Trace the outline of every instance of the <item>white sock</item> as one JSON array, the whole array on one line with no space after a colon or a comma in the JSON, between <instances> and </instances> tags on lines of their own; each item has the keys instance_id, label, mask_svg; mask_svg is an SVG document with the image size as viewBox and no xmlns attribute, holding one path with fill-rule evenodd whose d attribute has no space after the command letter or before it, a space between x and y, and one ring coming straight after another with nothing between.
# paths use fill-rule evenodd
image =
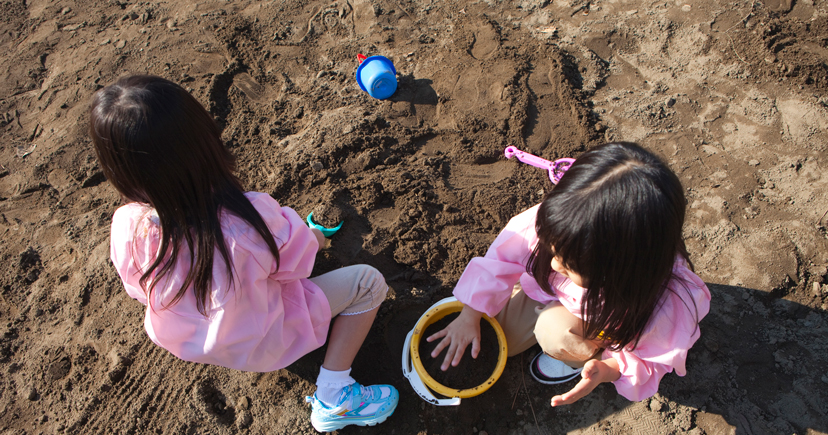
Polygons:
<instances>
[{"instance_id":1,"label":"white sock","mask_svg":"<svg viewBox=\"0 0 828 435\"><path fill-rule=\"evenodd\" d=\"M321 367L316 383L317 386L316 397L329 408L338 405L342 389L356 382L350 375L351 369L340 371L331 371Z\"/></svg>"}]
</instances>

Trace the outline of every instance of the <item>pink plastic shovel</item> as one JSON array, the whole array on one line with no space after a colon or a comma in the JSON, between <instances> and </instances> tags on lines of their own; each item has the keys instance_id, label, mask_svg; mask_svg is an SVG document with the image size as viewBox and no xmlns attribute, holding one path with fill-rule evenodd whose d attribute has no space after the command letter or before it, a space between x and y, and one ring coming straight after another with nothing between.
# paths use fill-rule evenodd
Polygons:
<instances>
[{"instance_id":1,"label":"pink plastic shovel","mask_svg":"<svg viewBox=\"0 0 828 435\"><path fill-rule=\"evenodd\" d=\"M572 158L564 158L558 159L553 162L544 159L520 150L513 146L509 146L505 148L504 155L508 158L517 157L519 161L543 169L547 169L549 173L549 177L553 184L557 184L563 175L576 159Z\"/></svg>"}]
</instances>

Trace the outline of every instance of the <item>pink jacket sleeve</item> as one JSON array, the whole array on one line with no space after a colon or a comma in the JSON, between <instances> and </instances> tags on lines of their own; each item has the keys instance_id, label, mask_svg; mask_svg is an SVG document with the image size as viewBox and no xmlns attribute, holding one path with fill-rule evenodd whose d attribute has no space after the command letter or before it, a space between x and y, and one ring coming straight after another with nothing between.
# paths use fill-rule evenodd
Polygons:
<instances>
[{"instance_id":1,"label":"pink jacket sleeve","mask_svg":"<svg viewBox=\"0 0 828 435\"><path fill-rule=\"evenodd\" d=\"M639 401L652 396L657 392L660 380L666 374L674 370L678 376L683 376L687 373L685 365L688 352L700 336L698 323L709 311L711 296L709 290L702 280L687 268L683 260L678 260L674 269L674 277L668 285L669 290L665 295L663 304L656 312L641 337L636 348L632 351L626 348L616 352L607 350L603 354L603 359L614 358L618 361L622 376L614 384L619 394L632 401Z\"/></svg>"},{"instance_id":2,"label":"pink jacket sleeve","mask_svg":"<svg viewBox=\"0 0 828 435\"><path fill-rule=\"evenodd\" d=\"M150 263L142 264L136 264L136 258L152 259L158 247L158 228L149 225L149 220L153 218L151 214L151 208L135 203L131 203L118 208L113 217L113 222L111 227L110 250L111 259L123 282L126 292L133 298L146 305L147 301L146 295L139 282L143 270L146 270ZM140 238L148 239L147 243L136 245L132 244L133 238L137 234ZM150 231L154 231L153 237L148 237Z\"/></svg>"},{"instance_id":3,"label":"pink jacket sleeve","mask_svg":"<svg viewBox=\"0 0 828 435\"><path fill-rule=\"evenodd\" d=\"M319 288L306 279L311 273L317 249L317 240L295 211L282 207L267 194L247 193L248 197L259 212L276 240L280 255L280 264L277 272L275 259L257 233L241 219L228 213L222 215L222 225L234 271L232 286L217 251L209 310L206 317L197 311L194 293L189 289L178 303L171 305L190 264L190 257L182 255L171 273L159 281L149 300L137 284L136 264L144 266L155 254L151 246L157 247L159 228L135 210L135 205L122 206L113 219L112 258L129 294L148 306L144 324L148 335L152 341L184 360L217 365L241 370L264 372L283 368L324 343L330 321L330 309L326 298ZM136 228L140 231L124 236L114 234L119 230ZM131 234L135 234L137 242L130 255ZM142 227L148 227L147 238L143 237Z\"/></svg>"},{"instance_id":4,"label":"pink jacket sleeve","mask_svg":"<svg viewBox=\"0 0 828 435\"><path fill-rule=\"evenodd\" d=\"M534 226L538 207L537 205L511 219L489 248L484 257L475 257L470 261L454 289L453 293L458 300L476 310L494 316L501 311L510 298L512 289L526 269L526 262L537 240Z\"/></svg>"}]
</instances>

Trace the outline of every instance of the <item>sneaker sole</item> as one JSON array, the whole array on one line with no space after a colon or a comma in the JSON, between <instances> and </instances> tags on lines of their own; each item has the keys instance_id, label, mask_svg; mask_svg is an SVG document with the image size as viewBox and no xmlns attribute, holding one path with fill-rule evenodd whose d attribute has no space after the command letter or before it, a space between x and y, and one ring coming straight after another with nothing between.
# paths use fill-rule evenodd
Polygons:
<instances>
[{"instance_id":1,"label":"sneaker sole","mask_svg":"<svg viewBox=\"0 0 828 435\"><path fill-rule=\"evenodd\" d=\"M330 432L338 430L350 425L365 426L373 426L384 422L387 418L393 414L398 404L398 402L385 413L369 420L362 420L344 421L318 422L311 419L312 426L319 432Z\"/></svg>"},{"instance_id":2,"label":"sneaker sole","mask_svg":"<svg viewBox=\"0 0 828 435\"><path fill-rule=\"evenodd\" d=\"M554 385L568 382L572 380L577 378L581 374L581 370L576 372L571 375L563 377L549 377L542 374L538 373L539 369L536 367L537 361L537 356L530 365L530 374L537 382L548 385Z\"/></svg>"},{"instance_id":3,"label":"sneaker sole","mask_svg":"<svg viewBox=\"0 0 828 435\"><path fill-rule=\"evenodd\" d=\"M580 375L580 372L564 378L551 378L545 377L541 378L534 373L534 370L530 370L530 373L535 380L540 383L548 385L552 385L564 383L568 382L576 378Z\"/></svg>"}]
</instances>

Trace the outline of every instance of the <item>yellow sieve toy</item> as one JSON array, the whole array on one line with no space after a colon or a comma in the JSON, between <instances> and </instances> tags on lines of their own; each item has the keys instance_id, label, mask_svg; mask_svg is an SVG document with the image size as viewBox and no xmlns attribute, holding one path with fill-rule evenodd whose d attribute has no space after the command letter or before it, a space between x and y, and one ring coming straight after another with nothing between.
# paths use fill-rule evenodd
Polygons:
<instances>
[{"instance_id":1,"label":"yellow sieve toy","mask_svg":"<svg viewBox=\"0 0 828 435\"><path fill-rule=\"evenodd\" d=\"M454 406L459 405L462 398L468 398L476 396L488 390L497 380L504 370L508 353L505 335L500 325L496 320L484 314L483 318L490 323L496 333L499 345L499 352L497 364L491 376L483 383L475 387L461 390L450 388L439 383L430 376L425 369L419 355L419 347L423 332L432 324L448 315L462 310L463 304L454 297L449 297L438 302L431 307L421 316L414 328L407 335L403 349L402 358L402 367L404 376L408 379L416 393L425 401L440 406ZM432 394L431 390L447 398L439 399Z\"/></svg>"}]
</instances>

